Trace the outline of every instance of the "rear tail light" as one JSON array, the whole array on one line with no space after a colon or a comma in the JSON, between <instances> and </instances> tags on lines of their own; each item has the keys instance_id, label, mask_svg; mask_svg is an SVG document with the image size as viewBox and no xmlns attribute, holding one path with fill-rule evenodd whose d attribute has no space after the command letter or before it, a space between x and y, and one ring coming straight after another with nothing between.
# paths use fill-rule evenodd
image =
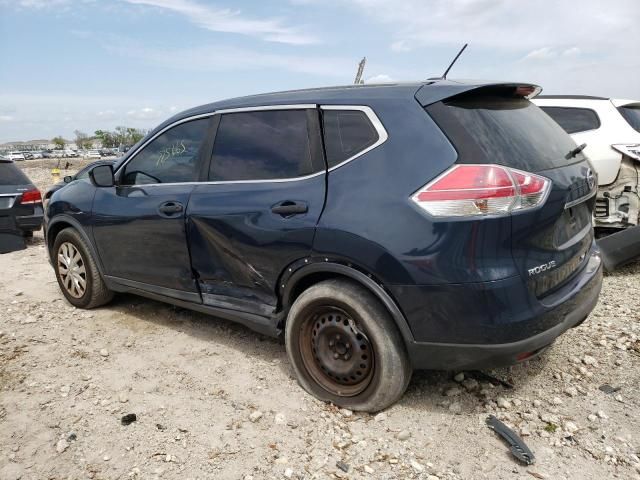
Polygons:
<instances>
[{"instance_id":1,"label":"rear tail light","mask_svg":"<svg viewBox=\"0 0 640 480\"><path fill-rule=\"evenodd\" d=\"M412 200L420 207L435 217L476 217L496 215L504 215L533 208L543 204L550 189L551 181L545 177L498 165L456 165L419 190L412 196Z\"/></svg>"},{"instance_id":2,"label":"rear tail light","mask_svg":"<svg viewBox=\"0 0 640 480\"><path fill-rule=\"evenodd\" d=\"M37 189L33 189L27 191L23 193L21 197L20 204L33 204L42 203L42 199L40 191Z\"/></svg>"}]
</instances>

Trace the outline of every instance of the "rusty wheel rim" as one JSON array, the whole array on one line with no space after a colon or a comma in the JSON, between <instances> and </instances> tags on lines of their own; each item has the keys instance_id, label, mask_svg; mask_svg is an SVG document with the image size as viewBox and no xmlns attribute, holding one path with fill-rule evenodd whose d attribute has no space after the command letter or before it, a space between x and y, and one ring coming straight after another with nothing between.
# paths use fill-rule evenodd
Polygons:
<instances>
[{"instance_id":1,"label":"rusty wheel rim","mask_svg":"<svg viewBox=\"0 0 640 480\"><path fill-rule=\"evenodd\" d=\"M352 317L344 310L334 307L322 307L308 317L304 323L299 340L299 345L303 362L309 374L320 386L333 395L342 396L354 396L365 390L370 383L374 372L374 353L371 344L362 328L357 326Z\"/></svg>"}]
</instances>

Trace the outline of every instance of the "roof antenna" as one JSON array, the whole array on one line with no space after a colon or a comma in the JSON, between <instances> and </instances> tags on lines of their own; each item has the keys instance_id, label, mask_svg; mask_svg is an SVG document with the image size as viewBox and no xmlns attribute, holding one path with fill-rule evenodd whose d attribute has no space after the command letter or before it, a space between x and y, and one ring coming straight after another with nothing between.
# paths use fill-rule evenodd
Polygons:
<instances>
[{"instance_id":1,"label":"roof antenna","mask_svg":"<svg viewBox=\"0 0 640 480\"><path fill-rule=\"evenodd\" d=\"M467 47L469 43L465 43L464 45L455 57L442 76L441 79L446 79L446 77L449 72L458 59Z\"/></svg>"}]
</instances>

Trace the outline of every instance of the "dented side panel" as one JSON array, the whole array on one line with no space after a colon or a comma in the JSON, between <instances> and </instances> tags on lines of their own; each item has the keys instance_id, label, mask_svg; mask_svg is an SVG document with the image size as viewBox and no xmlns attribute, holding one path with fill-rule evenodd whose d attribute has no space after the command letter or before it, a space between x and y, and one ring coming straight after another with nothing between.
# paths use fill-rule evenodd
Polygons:
<instances>
[{"instance_id":1,"label":"dented side panel","mask_svg":"<svg viewBox=\"0 0 640 480\"><path fill-rule=\"evenodd\" d=\"M595 227L616 228L625 228L638 225L640 220L640 162L624 155L616 181L608 185L601 185L598 190L594 215Z\"/></svg>"},{"instance_id":2,"label":"dented side panel","mask_svg":"<svg viewBox=\"0 0 640 480\"><path fill-rule=\"evenodd\" d=\"M210 184L199 184L193 192L188 207L188 234L193 270L205 304L269 317L274 313L277 303L277 278L291 262L310 256L316 226L324 204L325 188L325 174L303 180L283 182ZM272 212L271 207L284 201L304 202L309 210L303 214L285 216Z\"/></svg>"}]
</instances>

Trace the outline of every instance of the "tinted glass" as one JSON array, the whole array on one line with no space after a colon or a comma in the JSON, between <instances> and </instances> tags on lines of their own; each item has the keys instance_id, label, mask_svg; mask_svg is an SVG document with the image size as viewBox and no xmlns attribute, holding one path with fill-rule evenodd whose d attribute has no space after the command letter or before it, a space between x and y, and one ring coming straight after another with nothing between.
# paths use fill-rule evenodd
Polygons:
<instances>
[{"instance_id":1,"label":"tinted glass","mask_svg":"<svg viewBox=\"0 0 640 480\"><path fill-rule=\"evenodd\" d=\"M167 131L155 139L133 158L126 166L122 181L124 185L162 183L188 182L197 180L198 174L198 157L206 132L210 120L206 118L181 124Z\"/></svg>"},{"instance_id":2,"label":"tinted glass","mask_svg":"<svg viewBox=\"0 0 640 480\"><path fill-rule=\"evenodd\" d=\"M332 167L344 161L375 143L379 137L377 132L365 113L361 111L335 110L323 110L323 120L325 147L328 166Z\"/></svg>"},{"instance_id":3,"label":"tinted glass","mask_svg":"<svg viewBox=\"0 0 640 480\"><path fill-rule=\"evenodd\" d=\"M16 165L11 162L5 162L0 160L0 185L27 185L32 183L28 178Z\"/></svg>"},{"instance_id":4,"label":"tinted glass","mask_svg":"<svg viewBox=\"0 0 640 480\"><path fill-rule=\"evenodd\" d=\"M275 110L222 114L215 140L209 178L216 181L261 180L289 178L307 175L313 172L311 159L310 142L307 124L307 114L305 110Z\"/></svg>"},{"instance_id":5,"label":"tinted glass","mask_svg":"<svg viewBox=\"0 0 640 480\"><path fill-rule=\"evenodd\" d=\"M581 153L567 161L564 156L576 146L575 142L555 121L526 99L488 96L469 97L437 103L426 108L428 112L453 143L459 154L458 163L494 163L532 172L563 166L585 160Z\"/></svg>"},{"instance_id":6,"label":"tinted glass","mask_svg":"<svg viewBox=\"0 0 640 480\"><path fill-rule=\"evenodd\" d=\"M622 115L626 120L635 130L640 132L640 107L636 106L628 107L623 107L618 107L618 109Z\"/></svg>"},{"instance_id":7,"label":"tinted glass","mask_svg":"<svg viewBox=\"0 0 640 480\"><path fill-rule=\"evenodd\" d=\"M585 131L592 130L599 128L601 124L598 116L594 110L578 108L550 107L541 107L542 110L550 116L569 134Z\"/></svg>"}]
</instances>

